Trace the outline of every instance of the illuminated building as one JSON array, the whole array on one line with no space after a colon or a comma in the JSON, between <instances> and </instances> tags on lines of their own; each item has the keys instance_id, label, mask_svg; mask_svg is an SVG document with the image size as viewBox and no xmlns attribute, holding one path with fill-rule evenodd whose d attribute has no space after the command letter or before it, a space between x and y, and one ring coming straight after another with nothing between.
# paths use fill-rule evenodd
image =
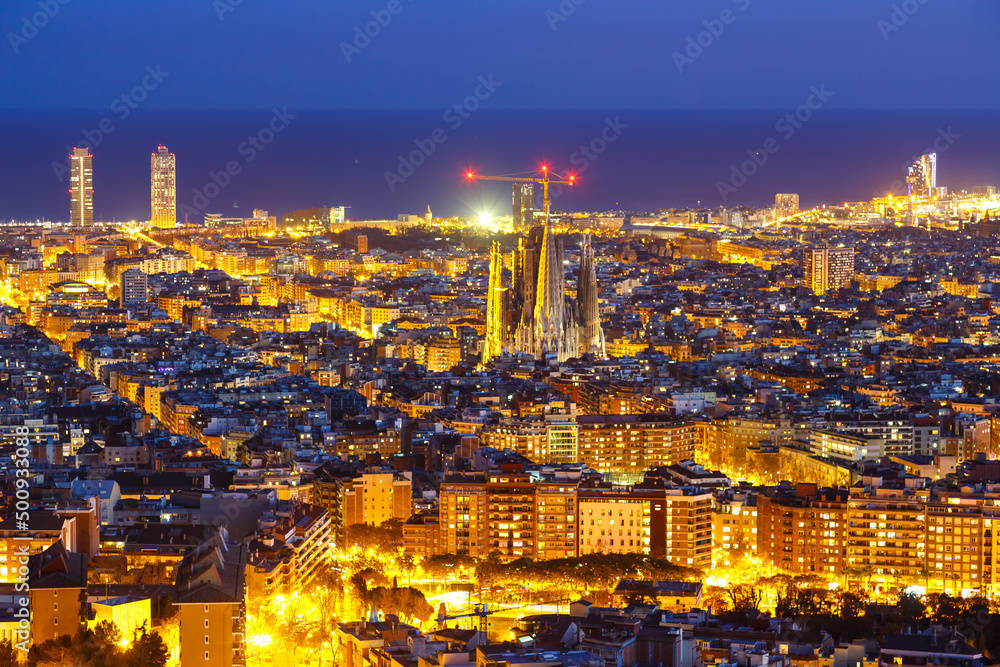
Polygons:
<instances>
[{"instance_id":1,"label":"illuminated building","mask_svg":"<svg viewBox=\"0 0 1000 667\"><path fill-rule=\"evenodd\" d=\"M795 574L824 574L830 576L840 576L844 566L843 548L847 534L847 491L843 489L817 489L817 485L799 483L792 489L773 487L760 492L757 497L757 517L756 536L758 557L785 572Z\"/></svg>"},{"instance_id":2,"label":"illuminated building","mask_svg":"<svg viewBox=\"0 0 1000 667\"><path fill-rule=\"evenodd\" d=\"M675 487L666 489L666 532L665 543L666 547L664 557L675 565L706 569L711 566L712 554L713 495L710 491L697 487Z\"/></svg>"},{"instance_id":3,"label":"illuminated building","mask_svg":"<svg viewBox=\"0 0 1000 667\"><path fill-rule=\"evenodd\" d=\"M909 198L927 199L932 198L936 184L936 153L930 153L920 156L908 169L906 178Z\"/></svg>"},{"instance_id":4,"label":"illuminated building","mask_svg":"<svg viewBox=\"0 0 1000 667\"><path fill-rule=\"evenodd\" d=\"M329 565L333 525L328 511L320 506L308 504L285 505L264 512L259 521L258 529L248 547L248 562L246 581L248 594L254 599L268 598L276 594L282 594L307 589L319 573Z\"/></svg>"},{"instance_id":5,"label":"illuminated building","mask_svg":"<svg viewBox=\"0 0 1000 667\"><path fill-rule=\"evenodd\" d=\"M666 550L666 494L663 488L620 487L605 483L582 485L578 491L579 523L579 556L591 553L641 553L662 557Z\"/></svg>"},{"instance_id":6,"label":"illuminated building","mask_svg":"<svg viewBox=\"0 0 1000 667\"><path fill-rule=\"evenodd\" d=\"M911 478L899 480L884 480L880 477L866 476L858 485L851 488L848 502L846 566L850 582L867 585L873 592L893 595L901 592L914 582L922 581L925 573L927 549L925 528L927 505L930 493L923 478Z\"/></svg>"},{"instance_id":7,"label":"illuminated building","mask_svg":"<svg viewBox=\"0 0 1000 667\"><path fill-rule=\"evenodd\" d=\"M713 562L716 566L729 567L744 557L757 555L758 548L757 531L758 511L756 494L749 492L738 492L727 490L717 497L713 510Z\"/></svg>"},{"instance_id":8,"label":"illuminated building","mask_svg":"<svg viewBox=\"0 0 1000 667\"><path fill-rule=\"evenodd\" d=\"M605 357L605 340L600 318L596 270L593 249L589 235L585 236L581 244L579 272L577 286L577 299L579 311L579 331L578 354L592 353L600 357Z\"/></svg>"},{"instance_id":9,"label":"illuminated building","mask_svg":"<svg viewBox=\"0 0 1000 667\"><path fill-rule=\"evenodd\" d=\"M69 551L60 540L40 553L30 557L28 564L28 578L31 614L30 625L32 643L39 644L63 635L74 636L84 625L88 615L86 602L88 561L85 554Z\"/></svg>"},{"instance_id":10,"label":"illuminated building","mask_svg":"<svg viewBox=\"0 0 1000 667\"><path fill-rule=\"evenodd\" d=\"M87 148L75 148L70 157L71 170L70 177L71 212L70 221L73 226L91 227L93 223L93 183L92 156Z\"/></svg>"},{"instance_id":11,"label":"illuminated building","mask_svg":"<svg viewBox=\"0 0 1000 667\"><path fill-rule=\"evenodd\" d=\"M503 255L500 250L500 242L494 241L491 247L488 285L487 292L487 329L483 345L482 358L482 363L485 364L492 359L501 355L507 342L508 330L506 319L507 309L507 289L504 285L502 276L503 266Z\"/></svg>"},{"instance_id":12,"label":"illuminated building","mask_svg":"<svg viewBox=\"0 0 1000 667\"><path fill-rule=\"evenodd\" d=\"M227 541L225 528L221 528L211 538L193 549L184 557L177 569L175 605L179 606L180 642L180 658L183 664L207 664L220 667L228 667L245 664L244 641L246 613L245 600L245 574L247 562L247 548Z\"/></svg>"},{"instance_id":13,"label":"illuminated building","mask_svg":"<svg viewBox=\"0 0 1000 667\"><path fill-rule=\"evenodd\" d=\"M502 450L508 449L527 458L536 463L548 462L548 442L547 431L544 421L536 416L530 416L519 418L512 417L504 419L498 423L484 425L479 432L481 446Z\"/></svg>"},{"instance_id":14,"label":"illuminated building","mask_svg":"<svg viewBox=\"0 0 1000 667\"><path fill-rule=\"evenodd\" d=\"M577 418L578 426L577 432L579 461L603 474L629 481L640 479L645 471L654 467L668 465L695 458L695 427L693 423L668 416L648 415L582 415Z\"/></svg>"},{"instance_id":15,"label":"illuminated building","mask_svg":"<svg viewBox=\"0 0 1000 667\"><path fill-rule=\"evenodd\" d=\"M122 308L145 305L148 300L148 277L145 273L135 268L125 270L121 277L121 287L120 304Z\"/></svg>"},{"instance_id":16,"label":"illuminated building","mask_svg":"<svg viewBox=\"0 0 1000 667\"><path fill-rule=\"evenodd\" d=\"M927 591L942 592L954 596L967 596L986 592L986 584L996 584L993 580L997 571L995 562L991 562L995 549L992 526L995 520L990 517L996 500L992 498L984 503L983 494L964 491L942 491L928 503L926 544L927 552Z\"/></svg>"},{"instance_id":17,"label":"illuminated building","mask_svg":"<svg viewBox=\"0 0 1000 667\"><path fill-rule=\"evenodd\" d=\"M176 178L175 155L169 152L166 146L159 145L156 153L151 154L151 224L155 227L174 227L176 223Z\"/></svg>"},{"instance_id":18,"label":"illuminated building","mask_svg":"<svg viewBox=\"0 0 1000 667\"><path fill-rule=\"evenodd\" d=\"M416 558L427 558L441 553L439 542L440 529L439 520L439 513L435 511L428 511L411 516L403 525L404 551L406 555Z\"/></svg>"},{"instance_id":19,"label":"illuminated building","mask_svg":"<svg viewBox=\"0 0 1000 667\"><path fill-rule=\"evenodd\" d=\"M533 183L513 183L513 226L515 230L531 227L533 222L534 196Z\"/></svg>"},{"instance_id":20,"label":"illuminated building","mask_svg":"<svg viewBox=\"0 0 1000 667\"><path fill-rule=\"evenodd\" d=\"M387 520L394 519L406 520L410 517L412 507L411 498L412 488L410 479L403 474L391 472L363 473L361 476L344 482L344 520L345 526L360 524L380 525Z\"/></svg>"},{"instance_id":21,"label":"illuminated building","mask_svg":"<svg viewBox=\"0 0 1000 667\"><path fill-rule=\"evenodd\" d=\"M585 237L581 246L581 256L576 300L566 298L563 243L561 238L556 237L548 220L544 227L532 229L525 241L519 243L517 259L515 265L513 307L518 324L512 346L513 350L531 355L538 359L554 357L561 362L590 352L602 356L605 352L605 343L599 315L594 259L589 237Z\"/></svg>"},{"instance_id":22,"label":"illuminated building","mask_svg":"<svg viewBox=\"0 0 1000 667\"><path fill-rule=\"evenodd\" d=\"M537 560L575 557L577 552L576 523L577 482L557 479L540 479L534 474L492 471L486 474L466 474L446 475L441 487L440 530L438 545L442 553L467 552L470 556L483 557L495 551L506 561L525 557Z\"/></svg>"},{"instance_id":23,"label":"illuminated building","mask_svg":"<svg viewBox=\"0 0 1000 667\"><path fill-rule=\"evenodd\" d=\"M775 209L777 209L779 213L786 214L795 213L799 211L799 194L775 194Z\"/></svg>"},{"instance_id":24,"label":"illuminated building","mask_svg":"<svg viewBox=\"0 0 1000 667\"><path fill-rule=\"evenodd\" d=\"M87 283L76 281L63 281L49 286L49 292L46 298L47 305L67 305L77 308L86 308L90 307L101 308L108 308L108 299L104 292L96 291Z\"/></svg>"},{"instance_id":25,"label":"illuminated building","mask_svg":"<svg viewBox=\"0 0 1000 667\"><path fill-rule=\"evenodd\" d=\"M803 269L805 286L818 295L824 294L828 291L835 291L849 286L854 276L855 252L853 247L839 248L831 248L827 246L814 246L803 249Z\"/></svg>"},{"instance_id":26,"label":"illuminated building","mask_svg":"<svg viewBox=\"0 0 1000 667\"><path fill-rule=\"evenodd\" d=\"M13 514L0 523L0 583L13 583L18 577L18 557L26 548L28 556L38 554L58 543L69 545L68 549L75 550L75 537L77 533L76 518L56 516L49 512L34 511L29 514L29 530L19 529Z\"/></svg>"}]
</instances>

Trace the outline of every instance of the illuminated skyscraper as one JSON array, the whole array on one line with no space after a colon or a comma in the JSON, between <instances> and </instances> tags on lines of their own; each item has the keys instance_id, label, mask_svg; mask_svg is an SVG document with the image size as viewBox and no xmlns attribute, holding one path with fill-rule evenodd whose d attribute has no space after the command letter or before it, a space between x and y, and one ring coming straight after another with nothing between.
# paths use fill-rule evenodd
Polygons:
<instances>
[{"instance_id":1,"label":"illuminated skyscraper","mask_svg":"<svg viewBox=\"0 0 1000 667\"><path fill-rule=\"evenodd\" d=\"M151 224L156 227L174 227L176 223L176 182L175 155L169 152L166 146L159 145L157 152L151 155Z\"/></svg>"},{"instance_id":2,"label":"illuminated skyscraper","mask_svg":"<svg viewBox=\"0 0 1000 667\"><path fill-rule=\"evenodd\" d=\"M514 229L519 229L532 226L533 221L534 197L533 183L515 183L513 186L513 221Z\"/></svg>"},{"instance_id":3,"label":"illuminated skyscraper","mask_svg":"<svg viewBox=\"0 0 1000 667\"><path fill-rule=\"evenodd\" d=\"M907 179L908 193L911 198L932 198L936 184L936 153L924 154L908 168Z\"/></svg>"},{"instance_id":4,"label":"illuminated skyscraper","mask_svg":"<svg viewBox=\"0 0 1000 667\"><path fill-rule=\"evenodd\" d=\"M786 213L794 213L799 211L799 194L775 194L775 208Z\"/></svg>"},{"instance_id":5,"label":"illuminated skyscraper","mask_svg":"<svg viewBox=\"0 0 1000 667\"><path fill-rule=\"evenodd\" d=\"M70 157L71 169L70 179L71 209L71 225L89 227L93 225L93 187L92 156L87 148L75 148L73 153Z\"/></svg>"},{"instance_id":6,"label":"illuminated skyscraper","mask_svg":"<svg viewBox=\"0 0 1000 667\"><path fill-rule=\"evenodd\" d=\"M803 254L803 269L805 286L812 290L815 294L819 295L849 286L853 278L854 272L854 248L831 248L824 246L817 246L804 249Z\"/></svg>"}]
</instances>

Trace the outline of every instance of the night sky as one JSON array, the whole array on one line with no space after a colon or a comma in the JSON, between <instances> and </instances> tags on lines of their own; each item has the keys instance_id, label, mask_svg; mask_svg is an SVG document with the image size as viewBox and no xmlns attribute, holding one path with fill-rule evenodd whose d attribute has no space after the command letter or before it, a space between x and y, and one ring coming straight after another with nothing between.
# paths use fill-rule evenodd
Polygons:
<instances>
[{"instance_id":1,"label":"night sky","mask_svg":"<svg viewBox=\"0 0 1000 667\"><path fill-rule=\"evenodd\" d=\"M0 47L0 106L7 108L108 108L112 100L141 84L147 65L167 73L162 89L145 102L151 108L443 108L473 92L477 77L492 75L505 89L495 108L780 108L801 103L802 91L822 83L836 93L836 108L995 108L999 107L1000 3L993 0L658 0L166 0L3 0L0 15L5 41ZM355 34L373 19L373 10L386 23L367 43ZM703 47L690 47L689 39L713 28L719 35L702 34Z\"/></svg>"}]
</instances>

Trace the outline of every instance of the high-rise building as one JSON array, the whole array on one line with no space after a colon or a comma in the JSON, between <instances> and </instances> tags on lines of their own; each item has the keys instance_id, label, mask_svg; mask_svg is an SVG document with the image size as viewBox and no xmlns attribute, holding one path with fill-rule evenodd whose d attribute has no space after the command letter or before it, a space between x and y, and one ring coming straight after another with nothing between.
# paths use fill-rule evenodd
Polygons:
<instances>
[{"instance_id":1,"label":"high-rise building","mask_svg":"<svg viewBox=\"0 0 1000 667\"><path fill-rule=\"evenodd\" d=\"M166 146L159 145L156 153L151 154L151 224L156 227L172 227L176 225L176 180L175 155L169 152Z\"/></svg>"},{"instance_id":2,"label":"high-rise building","mask_svg":"<svg viewBox=\"0 0 1000 667\"><path fill-rule=\"evenodd\" d=\"M533 221L534 197L533 183L515 183L513 186L513 222L515 230L532 226Z\"/></svg>"},{"instance_id":3,"label":"high-rise building","mask_svg":"<svg viewBox=\"0 0 1000 667\"><path fill-rule=\"evenodd\" d=\"M908 195L912 198L932 198L936 184L936 153L931 153L920 156L908 169L907 176Z\"/></svg>"},{"instance_id":4,"label":"high-rise building","mask_svg":"<svg viewBox=\"0 0 1000 667\"><path fill-rule=\"evenodd\" d=\"M148 302L148 275L136 268L131 268L122 273L121 278L121 285L120 304L123 309L144 304Z\"/></svg>"},{"instance_id":5,"label":"high-rise building","mask_svg":"<svg viewBox=\"0 0 1000 667\"><path fill-rule=\"evenodd\" d=\"M87 148L74 148L74 152L70 155L71 169L70 181L71 207L70 223L75 226L91 227L93 223L93 187L92 156Z\"/></svg>"},{"instance_id":6,"label":"high-rise building","mask_svg":"<svg viewBox=\"0 0 1000 667\"><path fill-rule=\"evenodd\" d=\"M832 248L825 246L812 246L803 250L803 269L805 286L819 295L846 287L851 284L854 274L854 256L855 252L853 247L841 248Z\"/></svg>"},{"instance_id":7,"label":"high-rise building","mask_svg":"<svg viewBox=\"0 0 1000 667\"><path fill-rule=\"evenodd\" d=\"M781 193L775 195L775 208L784 213L794 213L799 211L799 194L779 194Z\"/></svg>"}]
</instances>

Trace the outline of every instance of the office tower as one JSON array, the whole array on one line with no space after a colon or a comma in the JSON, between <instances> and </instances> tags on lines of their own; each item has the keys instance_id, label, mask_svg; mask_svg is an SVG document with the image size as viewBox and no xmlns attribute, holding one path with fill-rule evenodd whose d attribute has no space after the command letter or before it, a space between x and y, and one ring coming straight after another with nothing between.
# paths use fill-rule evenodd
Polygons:
<instances>
[{"instance_id":1,"label":"office tower","mask_svg":"<svg viewBox=\"0 0 1000 667\"><path fill-rule=\"evenodd\" d=\"M71 203L71 210L70 223L75 226L91 227L93 223L93 187L92 156L87 148L74 148L74 152L70 155L71 167L70 185Z\"/></svg>"},{"instance_id":2,"label":"office tower","mask_svg":"<svg viewBox=\"0 0 1000 667\"><path fill-rule=\"evenodd\" d=\"M132 306L137 306L146 304L148 300L148 279L147 274L136 268L131 268L121 274L121 289L120 302L121 308L126 309Z\"/></svg>"},{"instance_id":3,"label":"office tower","mask_svg":"<svg viewBox=\"0 0 1000 667\"><path fill-rule=\"evenodd\" d=\"M506 342L506 298L507 288L504 287L502 274L503 268L503 255L500 250L499 242L494 241L491 247L490 262L490 271L487 296L487 324L484 345L482 355L482 363L486 364L491 359L501 355Z\"/></svg>"},{"instance_id":4,"label":"office tower","mask_svg":"<svg viewBox=\"0 0 1000 667\"><path fill-rule=\"evenodd\" d=\"M908 194L910 198L931 198L936 187L936 153L921 155L908 169L907 178Z\"/></svg>"},{"instance_id":5,"label":"office tower","mask_svg":"<svg viewBox=\"0 0 1000 667\"><path fill-rule=\"evenodd\" d=\"M826 246L813 246L803 250L803 269L805 286L812 290L815 294L822 294L849 286L853 278L854 272L854 248L830 248Z\"/></svg>"},{"instance_id":6,"label":"office tower","mask_svg":"<svg viewBox=\"0 0 1000 667\"><path fill-rule=\"evenodd\" d=\"M534 198L532 183L515 183L513 186L513 223L514 229L519 229L532 226L533 220Z\"/></svg>"},{"instance_id":7,"label":"office tower","mask_svg":"<svg viewBox=\"0 0 1000 667\"><path fill-rule=\"evenodd\" d=\"M157 152L151 155L151 224L156 227L174 227L176 223L176 180L175 157L164 145L159 145Z\"/></svg>"},{"instance_id":8,"label":"office tower","mask_svg":"<svg viewBox=\"0 0 1000 667\"><path fill-rule=\"evenodd\" d=\"M775 208L782 212L789 213L794 213L799 211L799 194L775 194Z\"/></svg>"}]
</instances>

